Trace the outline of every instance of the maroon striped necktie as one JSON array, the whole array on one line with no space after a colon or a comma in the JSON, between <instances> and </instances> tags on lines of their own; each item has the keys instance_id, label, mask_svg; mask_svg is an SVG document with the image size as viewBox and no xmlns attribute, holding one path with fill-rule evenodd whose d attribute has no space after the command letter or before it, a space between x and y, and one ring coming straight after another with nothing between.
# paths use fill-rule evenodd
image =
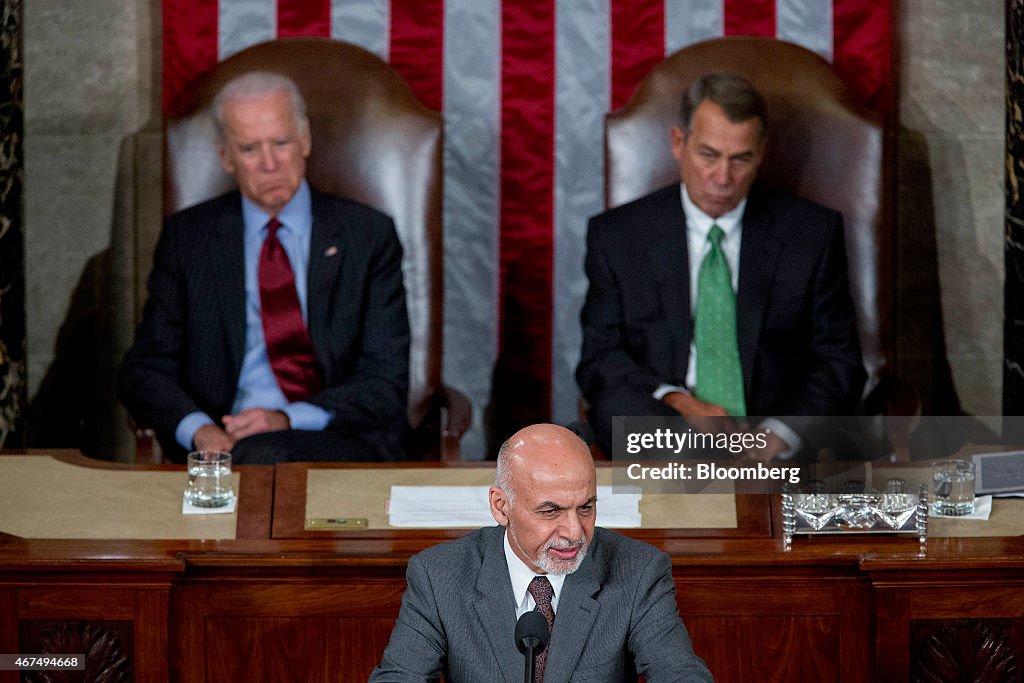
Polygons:
<instances>
[{"instance_id":1,"label":"maroon striped necktie","mask_svg":"<svg viewBox=\"0 0 1024 683\"><path fill-rule=\"evenodd\" d=\"M554 593L552 585L546 577L538 576L533 579L528 587L528 591L534 599L536 604L535 610L542 613L547 622L549 631L549 640L548 645L535 659L534 679L535 683L543 683L547 656L550 648L550 635L553 629L554 614L552 605L552 601Z\"/></svg>"},{"instance_id":2,"label":"maroon striped necktie","mask_svg":"<svg viewBox=\"0 0 1024 683\"><path fill-rule=\"evenodd\" d=\"M277 237L277 230L283 225L274 216L267 224L268 235L261 249L258 267L258 283L260 296L261 316L268 358L280 388L289 402L299 401L322 389L323 383L319 366L314 356L311 338L303 320L294 276L287 254Z\"/></svg>"}]
</instances>

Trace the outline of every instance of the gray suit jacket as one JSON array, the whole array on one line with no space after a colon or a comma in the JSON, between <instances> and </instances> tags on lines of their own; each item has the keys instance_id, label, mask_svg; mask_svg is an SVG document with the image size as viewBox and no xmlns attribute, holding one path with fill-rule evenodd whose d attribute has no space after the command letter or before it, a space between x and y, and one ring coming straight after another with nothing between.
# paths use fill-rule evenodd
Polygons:
<instances>
[{"instance_id":1,"label":"gray suit jacket","mask_svg":"<svg viewBox=\"0 0 1024 683\"><path fill-rule=\"evenodd\" d=\"M587 556L577 571L566 578L558 603L545 674L546 683L635 680L638 672L650 683L713 680L703 661L694 654L687 631L679 617L669 557L647 544L598 527ZM443 673L446 683L516 682L522 680L525 662L514 641L516 607L503 548L504 527L484 528L463 538L428 549L410 559L402 607L381 664L371 673L370 682L437 681Z\"/></svg>"}]
</instances>

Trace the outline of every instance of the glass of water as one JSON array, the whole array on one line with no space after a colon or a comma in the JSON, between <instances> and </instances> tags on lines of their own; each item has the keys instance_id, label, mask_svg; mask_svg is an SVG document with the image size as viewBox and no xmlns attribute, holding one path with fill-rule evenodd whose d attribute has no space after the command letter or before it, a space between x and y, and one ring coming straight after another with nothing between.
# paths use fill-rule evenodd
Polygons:
<instances>
[{"instance_id":1,"label":"glass of water","mask_svg":"<svg viewBox=\"0 0 1024 683\"><path fill-rule=\"evenodd\" d=\"M187 459L188 484L184 495L193 507L214 508L227 506L234 495L231 476L231 454L227 452L205 450L188 453Z\"/></svg>"},{"instance_id":2,"label":"glass of water","mask_svg":"<svg viewBox=\"0 0 1024 683\"><path fill-rule=\"evenodd\" d=\"M973 462L963 459L953 458L934 462L932 467L933 479L934 509L937 514L952 516L959 516L973 514L975 507L975 470Z\"/></svg>"}]
</instances>

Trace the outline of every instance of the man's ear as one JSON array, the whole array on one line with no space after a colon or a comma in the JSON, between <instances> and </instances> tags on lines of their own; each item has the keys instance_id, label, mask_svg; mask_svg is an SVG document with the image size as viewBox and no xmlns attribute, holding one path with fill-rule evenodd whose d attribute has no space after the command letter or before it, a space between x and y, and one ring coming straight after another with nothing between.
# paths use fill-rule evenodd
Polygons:
<instances>
[{"instance_id":1,"label":"man's ear","mask_svg":"<svg viewBox=\"0 0 1024 683\"><path fill-rule=\"evenodd\" d=\"M670 133L670 144L673 157L680 162L685 151L686 135L682 129L677 126L672 126Z\"/></svg>"},{"instance_id":2,"label":"man's ear","mask_svg":"<svg viewBox=\"0 0 1024 683\"><path fill-rule=\"evenodd\" d=\"M493 517L498 524L503 526L507 526L509 522L508 511L508 500L503 490L493 485L489 490L489 499L490 509Z\"/></svg>"},{"instance_id":3,"label":"man's ear","mask_svg":"<svg viewBox=\"0 0 1024 683\"><path fill-rule=\"evenodd\" d=\"M217 154L223 170L230 175L234 176L235 170L233 162L229 156L226 146L226 142L218 137L215 144Z\"/></svg>"}]
</instances>

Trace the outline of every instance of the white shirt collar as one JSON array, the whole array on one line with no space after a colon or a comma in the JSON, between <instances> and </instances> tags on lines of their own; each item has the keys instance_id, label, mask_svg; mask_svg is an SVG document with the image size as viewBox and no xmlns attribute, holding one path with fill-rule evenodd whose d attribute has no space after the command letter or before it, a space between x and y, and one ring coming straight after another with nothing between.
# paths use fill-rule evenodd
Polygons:
<instances>
[{"instance_id":1,"label":"white shirt collar","mask_svg":"<svg viewBox=\"0 0 1024 683\"><path fill-rule=\"evenodd\" d=\"M528 590L529 583L538 576L546 576L551 584L554 594L552 601L552 608L557 614L557 604L565 579L567 575L538 574L515 554L510 544L510 535L506 526L503 545L514 597L516 602L518 616L534 608L536 604Z\"/></svg>"},{"instance_id":2,"label":"white shirt collar","mask_svg":"<svg viewBox=\"0 0 1024 683\"><path fill-rule=\"evenodd\" d=\"M704 212L692 201L683 183L680 183L680 194L688 233L695 233L698 238L698 243L704 243L712 225L716 224L724 231L724 241L729 241L736 237L740 229L747 198L742 198L736 207L716 219L712 218Z\"/></svg>"}]
</instances>

